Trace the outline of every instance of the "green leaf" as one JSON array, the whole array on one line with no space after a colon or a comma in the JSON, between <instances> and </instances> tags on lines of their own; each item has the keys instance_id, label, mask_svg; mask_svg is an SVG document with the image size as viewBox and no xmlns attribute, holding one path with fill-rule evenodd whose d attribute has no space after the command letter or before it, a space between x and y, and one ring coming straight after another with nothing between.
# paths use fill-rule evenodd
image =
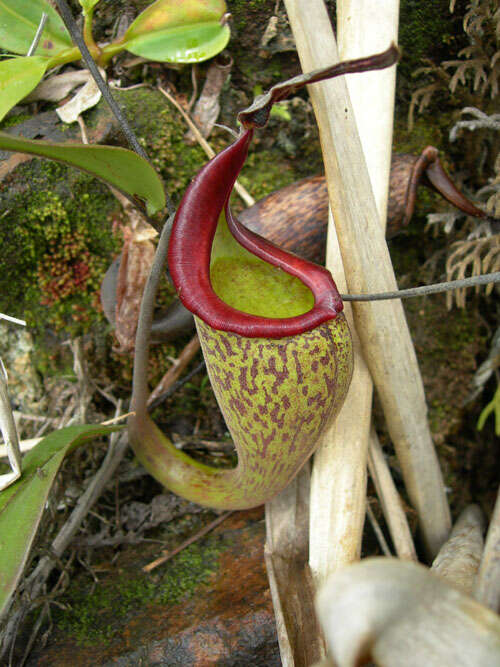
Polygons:
<instances>
[{"instance_id":1,"label":"green leaf","mask_svg":"<svg viewBox=\"0 0 500 667\"><path fill-rule=\"evenodd\" d=\"M0 616L5 608L22 574L52 485L58 470L66 454L85 442L94 438L107 434L120 427L108 427L97 425L82 425L68 427L48 435L33 449L25 455L22 464L22 477L14 484L0 494Z\"/></svg>"},{"instance_id":2,"label":"green leaf","mask_svg":"<svg viewBox=\"0 0 500 667\"><path fill-rule=\"evenodd\" d=\"M0 47L14 53L26 54L32 42L40 22L43 11L49 16L38 47L36 51L36 55L53 56L73 46L71 38L66 29L62 20L56 10L45 0L0 0Z\"/></svg>"},{"instance_id":3,"label":"green leaf","mask_svg":"<svg viewBox=\"0 0 500 667\"><path fill-rule=\"evenodd\" d=\"M173 62L186 63L201 62L214 56L223 50L229 41L230 33L228 26L222 26L218 23L207 23L205 24L196 24L185 27L178 27L153 33L133 40L126 45L126 49L136 55L152 60L164 62Z\"/></svg>"},{"instance_id":4,"label":"green leaf","mask_svg":"<svg viewBox=\"0 0 500 667\"><path fill-rule=\"evenodd\" d=\"M0 122L9 110L33 90L41 80L46 70L49 60L42 56L33 56L31 57L19 57L7 59L0 62Z\"/></svg>"},{"instance_id":5,"label":"green leaf","mask_svg":"<svg viewBox=\"0 0 500 667\"><path fill-rule=\"evenodd\" d=\"M123 44L125 48L135 54L153 60L169 62L198 62L212 57L225 48L230 36L228 25L221 26L221 21L226 11L226 3L222 0L158 0L137 17L124 35Z\"/></svg>"},{"instance_id":6,"label":"green leaf","mask_svg":"<svg viewBox=\"0 0 500 667\"><path fill-rule=\"evenodd\" d=\"M153 32L180 26L209 22L219 22L227 11L225 0L157 0L144 10L131 24L125 34L124 39L128 40L147 35Z\"/></svg>"},{"instance_id":7,"label":"green leaf","mask_svg":"<svg viewBox=\"0 0 500 667\"><path fill-rule=\"evenodd\" d=\"M137 154L127 149L107 146L71 144L63 145L42 141L36 141L13 136L0 131L0 149L17 152L27 153L56 160L81 169L103 180L137 201L145 200L148 214L152 215L165 207L165 195L161 180L149 163Z\"/></svg>"},{"instance_id":8,"label":"green leaf","mask_svg":"<svg viewBox=\"0 0 500 667\"><path fill-rule=\"evenodd\" d=\"M485 406L480 415L477 424L477 428L480 432L482 430L486 421L490 414L494 414L495 424L495 434L500 437L500 384L499 384L492 400Z\"/></svg>"},{"instance_id":9,"label":"green leaf","mask_svg":"<svg viewBox=\"0 0 500 667\"><path fill-rule=\"evenodd\" d=\"M79 0L81 6L82 6L84 14L86 14L92 10L99 1L100 0Z\"/></svg>"}]
</instances>

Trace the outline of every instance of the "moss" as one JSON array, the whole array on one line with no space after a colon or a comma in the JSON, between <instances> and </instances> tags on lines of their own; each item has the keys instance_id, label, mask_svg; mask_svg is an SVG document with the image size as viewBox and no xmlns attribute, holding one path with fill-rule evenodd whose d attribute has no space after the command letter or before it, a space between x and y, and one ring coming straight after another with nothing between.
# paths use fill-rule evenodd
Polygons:
<instances>
[{"instance_id":1,"label":"moss","mask_svg":"<svg viewBox=\"0 0 500 667\"><path fill-rule=\"evenodd\" d=\"M8 191L0 192L0 204L5 211L0 229L0 243L2 247L0 262L0 311L24 316L30 326L37 328L47 325L57 330L68 327L74 335L85 330L99 317L95 309L94 298L108 263L118 246L117 239L112 235L108 216L116 207L116 202L105 186L86 174L50 161L33 160L20 166L16 172L16 180Z\"/></svg>"},{"instance_id":2,"label":"moss","mask_svg":"<svg viewBox=\"0 0 500 667\"><path fill-rule=\"evenodd\" d=\"M449 11L449 0L431 0L424 2L417 0L402 0L400 9L399 30L399 44L402 48L403 57L398 68L399 84L400 91L410 83L414 69L422 66L424 59L430 59L437 64L441 61L448 58L450 53L456 53L464 44L463 36L461 28L461 17L463 13L458 7L452 15Z\"/></svg>"},{"instance_id":3,"label":"moss","mask_svg":"<svg viewBox=\"0 0 500 667\"><path fill-rule=\"evenodd\" d=\"M443 297L435 297L424 301L416 300L408 300L405 305L424 381L429 411L429 421L437 443L441 442L461 424L464 403L470 391L472 378L477 367L476 358L486 339L478 317L474 317L471 310L453 309L447 312Z\"/></svg>"},{"instance_id":4,"label":"moss","mask_svg":"<svg viewBox=\"0 0 500 667\"><path fill-rule=\"evenodd\" d=\"M297 177L289 163L278 150L266 150L258 152L252 152L249 156L243 168L239 179L244 186L249 190L254 198L258 200L276 190L292 183Z\"/></svg>"},{"instance_id":5,"label":"moss","mask_svg":"<svg viewBox=\"0 0 500 667\"><path fill-rule=\"evenodd\" d=\"M192 146L187 144L184 139L188 128L180 114L162 94L155 90L145 88L132 91L116 91L115 95L143 145L146 149L153 165L163 179L166 189L176 204L179 201L185 189L195 174L207 161L207 156L198 144ZM89 114L89 125L96 124L104 111L102 101L93 114Z\"/></svg>"},{"instance_id":6,"label":"moss","mask_svg":"<svg viewBox=\"0 0 500 667\"><path fill-rule=\"evenodd\" d=\"M128 619L140 609L150 605L174 605L193 596L207 585L218 567L218 558L221 548L219 541L216 537L208 538L203 544L193 544L165 565L163 573L159 579L154 579L149 575L136 576L127 573L100 583L91 593L86 588L75 592L75 586L70 594L63 602L71 608L57 614L56 621L60 630L74 638L80 643L88 645L106 643L115 635L117 626L127 623Z\"/></svg>"}]
</instances>

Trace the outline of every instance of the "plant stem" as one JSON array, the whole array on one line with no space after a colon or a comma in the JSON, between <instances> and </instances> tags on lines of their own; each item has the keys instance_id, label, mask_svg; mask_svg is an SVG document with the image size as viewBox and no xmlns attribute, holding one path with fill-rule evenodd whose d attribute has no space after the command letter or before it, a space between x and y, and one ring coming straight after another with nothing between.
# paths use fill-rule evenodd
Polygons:
<instances>
[{"instance_id":1,"label":"plant stem","mask_svg":"<svg viewBox=\"0 0 500 667\"><path fill-rule=\"evenodd\" d=\"M428 424L424 389L413 345L401 302L396 300L377 303L353 304L354 318L363 349L363 354L380 397L390 434L398 455L410 499L417 512L428 555L434 556L448 536L451 522L442 476ZM312 85L309 90L320 130L330 201L335 221L349 293L372 293L396 290L396 282L354 119L345 80L341 78ZM311 0L301 17L302 25L299 32L294 16L290 16L302 66L305 71L320 67L337 57L335 40L330 23L318 22L318 14L326 14L324 4L318 0ZM299 10L301 3L289 1L286 6L293 5Z\"/></svg>"},{"instance_id":2,"label":"plant stem","mask_svg":"<svg viewBox=\"0 0 500 667\"><path fill-rule=\"evenodd\" d=\"M101 49L96 43L93 36L92 27L94 8L83 14L84 15L83 38L93 59L99 62L101 54Z\"/></svg>"}]
</instances>

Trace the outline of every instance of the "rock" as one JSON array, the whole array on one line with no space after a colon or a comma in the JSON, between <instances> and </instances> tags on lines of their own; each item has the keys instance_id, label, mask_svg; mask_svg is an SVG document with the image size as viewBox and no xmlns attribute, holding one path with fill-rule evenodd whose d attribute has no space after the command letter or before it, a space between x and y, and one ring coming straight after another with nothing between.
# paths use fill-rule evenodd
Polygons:
<instances>
[{"instance_id":1,"label":"rock","mask_svg":"<svg viewBox=\"0 0 500 667\"><path fill-rule=\"evenodd\" d=\"M93 645L82 645L83 637L78 641L75 632L68 631L63 613L56 622L56 627L48 646L33 653L28 663L32 667L66 667L70 664L86 667L101 665L107 667L166 666L195 666L215 665L226 667L242 667L246 665L272 667L281 665L271 600L264 563L263 548L265 533L262 508L244 512L235 512L206 538L194 546L200 549L202 561L210 562L216 547L217 551L213 570L208 579L172 603L161 604L162 586L168 585L164 577L168 568L172 577L175 570L175 559L142 578L150 585L155 581L155 594L146 602L139 590L129 612L121 619L116 617L108 640L93 641ZM126 569L125 580L135 578L143 565L151 560L149 544L135 547L135 555L121 567ZM90 623L94 626L98 618L102 627L109 620L105 609L84 611L74 605L72 610L81 616L94 614ZM117 573L101 576L99 565L94 565L100 576L98 587L107 587L104 577L112 579ZM197 573L197 564L193 561L192 574ZM87 599L93 604L93 593ZM182 558L183 552L175 558Z\"/></svg>"}]
</instances>

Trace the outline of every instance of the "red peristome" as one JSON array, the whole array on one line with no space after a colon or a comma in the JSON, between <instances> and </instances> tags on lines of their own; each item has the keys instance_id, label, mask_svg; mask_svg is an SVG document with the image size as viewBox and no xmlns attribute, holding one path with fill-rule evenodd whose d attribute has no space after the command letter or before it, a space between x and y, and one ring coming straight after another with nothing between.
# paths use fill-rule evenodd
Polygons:
<instances>
[{"instance_id":1,"label":"red peristome","mask_svg":"<svg viewBox=\"0 0 500 667\"><path fill-rule=\"evenodd\" d=\"M324 268L300 258L283 250L247 229L231 213L228 202L232 188L246 158L253 131L249 128L230 146L215 157L201 170L187 189L176 214L169 244L168 261L170 272L179 297L185 307L215 329L232 332L246 337L281 338L308 331L333 318L343 309L343 303L330 273ZM299 278L313 293L315 304L311 310L299 316L287 318L267 318L246 313L229 306L216 295L210 283L210 263L212 244L221 212L225 207L229 229L237 241L253 254Z\"/></svg>"}]
</instances>

